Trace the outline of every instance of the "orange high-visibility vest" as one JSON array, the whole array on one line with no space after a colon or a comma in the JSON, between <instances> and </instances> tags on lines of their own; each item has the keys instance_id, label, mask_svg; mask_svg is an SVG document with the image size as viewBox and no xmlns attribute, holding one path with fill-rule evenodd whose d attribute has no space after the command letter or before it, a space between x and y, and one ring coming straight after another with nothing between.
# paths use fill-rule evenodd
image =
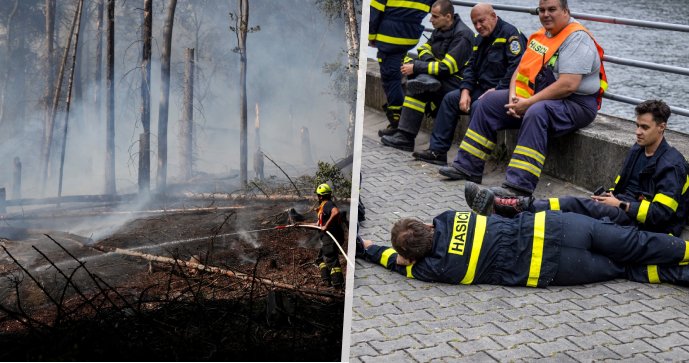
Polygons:
<instances>
[{"instance_id":1,"label":"orange high-visibility vest","mask_svg":"<svg viewBox=\"0 0 689 363\"><path fill-rule=\"evenodd\" d=\"M608 89L607 79L603 63L603 57L604 51L592 35L584 26L576 22L569 24L555 36L549 39L545 34L545 29L541 28L529 37L528 44L517 69L516 86L515 90L518 97L529 98L535 93L535 79L540 70L550 60L570 34L576 31L585 31L595 43L600 59L600 87L597 100L598 102L598 109L600 109L603 92Z\"/></svg>"}]
</instances>

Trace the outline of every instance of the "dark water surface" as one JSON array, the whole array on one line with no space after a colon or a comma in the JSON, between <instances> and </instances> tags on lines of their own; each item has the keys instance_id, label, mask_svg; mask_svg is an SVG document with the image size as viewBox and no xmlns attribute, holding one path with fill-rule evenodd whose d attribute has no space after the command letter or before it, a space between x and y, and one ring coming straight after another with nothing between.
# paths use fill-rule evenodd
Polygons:
<instances>
[{"instance_id":1,"label":"dark water surface","mask_svg":"<svg viewBox=\"0 0 689 363\"><path fill-rule=\"evenodd\" d=\"M607 55L689 68L689 33L643 28L639 27L586 21L581 22L590 29L605 51ZM610 93L643 99L657 98L662 99L672 106L689 109L689 76L671 74L614 64L606 63ZM614 0L569 0L569 6L572 12L618 17L678 24L689 25L689 0L662 0L652 1L632 0L628 1ZM538 17L533 15L498 10L497 15L516 26L528 36L540 27ZM634 117L633 105L608 100L604 100L601 112L630 119ZM670 129L689 133L689 118L673 114L668 125ZM535 8L538 4L538 0L493 0L488 2L495 4L505 4ZM470 7L456 6L457 13L472 28L469 15ZM374 50L369 52L369 56L375 56Z\"/></svg>"}]
</instances>

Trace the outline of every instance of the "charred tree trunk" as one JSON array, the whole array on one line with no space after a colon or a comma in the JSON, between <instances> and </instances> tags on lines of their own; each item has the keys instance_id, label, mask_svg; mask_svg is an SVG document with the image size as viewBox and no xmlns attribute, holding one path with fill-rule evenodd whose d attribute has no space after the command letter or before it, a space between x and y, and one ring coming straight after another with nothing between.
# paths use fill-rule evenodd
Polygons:
<instances>
[{"instance_id":1,"label":"charred tree trunk","mask_svg":"<svg viewBox=\"0 0 689 363\"><path fill-rule=\"evenodd\" d=\"M61 197L63 182L63 177L64 163L66 148L70 109L72 101L72 93L74 82L76 68L79 43L79 36L81 24L81 15L84 0L79 0L76 18L79 19L74 34L69 36L74 36L75 48L72 55L72 63L69 80L64 125L63 131L62 146L60 158L59 180L58 189L58 198Z\"/></svg>"},{"instance_id":2,"label":"charred tree trunk","mask_svg":"<svg viewBox=\"0 0 689 363\"><path fill-rule=\"evenodd\" d=\"M99 123L101 119L102 87L103 89L102 78L102 72L103 44L103 30L104 0L98 0L97 9L96 38L96 59L94 79L96 87L94 97L96 119Z\"/></svg>"},{"instance_id":3,"label":"charred tree trunk","mask_svg":"<svg viewBox=\"0 0 689 363\"><path fill-rule=\"evenodd\" d=\"M51 116L51 100L53 99L54 75L53 69L54 51L55 27L55 18L56 0L46 0L45 5L45 15L46 45L46 57L45 74L46 86L43 103L46 111L45 116L45 128L49 124Z\"/></svg>"},{"instance_id":4,"label":"charred tree trunk","mask_svg":"<svg viewBox=\"0 0 689 363\"><path fill-rule=\"evenodd\" d=\"M141 120L144 131L140 140L139 164L138 179L139 193L146 194L150 191L150 94L151 60L152 19L152 0L144 0L144 15L142 35L143 41L142 66L141 95L142 99Z\"/></svg>"},{"instance_id":5,"label":"charred tree trunk","mask_svg":"<svg viewBox=\"0 0 689 363\"><path fill-rule=\"evenodd\" d=\"M248 183L247 166L248 162L247 133L247 106L246 83L247 62L246 45L246 40L249 27L249 7L248 0L239 0L240 22L238 30L238 44L240 56L240 179L243 187L246 187Z\"/></svg>"},{"instance_id":6,"label":"charred tree trunk","mask_svg":"<svg viewBox=\"0 0 689 363\"><path fill-rule=\"evenodd\" d=\"M71 47L72 35L79 17L79 13L78 10L75 14L67 39L67 44L64 51L59 73L51 106L44 130L44 135L42 149L42 180L42 193L44 193L47 182L51 148L53 140L54 127L58 104L61 93L62 84L64 76L64 71L68 56L69 51Z\"/></svg>"},{"instance_id":7,"label":"charred tree trunk","mask_svg":"<svg viewBox=\"0 0 689 363\"><path fill-rule=\"evenodd\" d=\"M260 112L258 102L256 105L255 128L255 148L253 161L254 167L255 177L262 181L264 180L264 158L263 153L261 149L260 132Z\"/></svg>"},{"instance_id":8,"label":"charred tree trunk","mask_svg":"<svg viewBox=\"0 0 689 363\"><path fill-rule=\"evenodd\" d=\"M170 71L171 42L174 20L174 16L177 0L170 0L167 10L163 31L164 44L161 57L161 91L159 107L158 132L158 154L157 177L157 188L159 193L164 193L166 188L167 164L167 133L169 105Z\"/></svg>"},{"instance_id":9,"label":"charred tree trunk","mask_svg":"<svg viewBox=\"0 0 689 363\"><path fill-rule=\"evenodd\" d=\"M347 91L349 95L349 109L346 146L347 148L347 155L352 155L354 147L355 114L357 95L357 79L359 55L359 31L354 0L344 0L345 22L345 35L347 39L348 53L348 66L347 70L349 74L349 86Z\"/></svg>"},{"instance_id":10,"label":"charred tree trunk","mask_svg":"<svg viewBox=\"0 0 689 363\"><path fill-rule=\"evenodd\" d=\"M114 34L115 0L108 0L108 7L107 11L108 21L107 46L106 68L107 66L106 77L107 92L106 99L106 144L105 167L105 195L116 195L115 170L115 147L114 143L115 135L115 124L114 105L115 101L114 88L114 43L115 39Z\"/></svg>"},{"instance_id":11,"label":"charred tree trunk","mask_svg":"<svg viewBox=\"0 0 689 363\"><path fill-rule=\"evenodd\" d=\"M12 191L12 199L21 199L21 189L22 169L22 165L19 157L15 157L14 160L13 178Z\"/></svg>"},{"instance_id":12,"label":"charred tree trunk","mask_svg":"<svg viewBox=\"0 0 689 363\"><path fill-rule=\"evenodd\" d=\"M88 41L84 42L83 36L80 40L82 44L76 43L75 46L76 58L73 83L73 94L72 98L73 108L73 119L77 126L81 125L84 113L83 93L84 77L83 72L88 69L86 68L87 62L84 62L84 54L89 54L87 49L83 48L88 45ZM82 5L80 19L77 28L77 34L81 33L81 25L88 21L88 6Z\"/></svg>"},{"instance_id":13,"label":"charred tree trunk","mask_svg":"<svg viewBox=\"0 0 689 363\"><path fill-rule=\"evenodd\" d=\"M11 64L11 57L13 37L13 31L12 22L17 11L19 0L15 0L14 4L8 18L6 27L7 33L5 72L3 79L1 92L0 97L0 124L4 124L5 111L6 103L5 103L9 81L10 81L11 69L12 69Z\"/></svg>"},{"instance_id":14,"label":"charred tree trunk","mask_svg":"<svg viewBox=\"0 0 689 363\"><path fill-rule=\"evenodd\" d=\"M184 88L183 111L179 130L180 148L180 157L181 175L184 181L192 178L193 160L193 110L194 88L194 48L187 48L185 51L186 60L185 65Z\"/></svg>"}]
</instances>

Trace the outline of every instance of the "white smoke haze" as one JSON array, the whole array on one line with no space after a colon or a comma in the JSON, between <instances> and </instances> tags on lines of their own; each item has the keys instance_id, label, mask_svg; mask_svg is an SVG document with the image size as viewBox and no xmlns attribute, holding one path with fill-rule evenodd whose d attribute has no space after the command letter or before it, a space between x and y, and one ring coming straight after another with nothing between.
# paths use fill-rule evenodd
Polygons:
<instances>
[{"instance_id":1,"label":"white smoke haze","mask_svg":"<svg viewBox=\"0 0 689 363\"><path fill-rule=\"evenodd\" d=\"M333 94L329 75L322 72L325 63L344 62L346 45L342 20L329 23L312 1L278 1L256 0L251 2L250 26L260 26L260 31L247 35L248 141L249 160L254 150L254 131L255 103L260 105L261 149L291 174L315 169L315 165L302 165L298 130L303 126L309 129L314 160L335 161L345 156L347 105ZM194 113L194 172L229 178L239 173L239 55L231 51L237 44L228 13L237 11L235 1L179 1L176 14L173 34L172 69L168 131L168 183L179 181L178 129L182 103L182 86L185 48L195 47L197 60ZM100 115L95 104L96 85L93 78L95 60L95 3L88 2L90 20L85 20L80 37L83 88L81 99L74 99L71 107L64 170L63 195L104 193L105 129L105 93ZM139 134L143 132L140 117L140 30L142 1L116 1L115 66L116 181L118 193L132 193L137 191L138 147ZM1 126L0 163L0 187L5 186L11 200L13 158L18 155L22 163L22 197L40 197L40 152L45 112L38 104L45 87L41 69L35 69L24 90L22 110L6 114L23 115L22 119L9 119ZM155 188L157 156L158 110L160 94L160 56L162 44L162 26L166 1L153 2L153 59L151 73L151 187ZM57 177L64 113L56 116L50 173L45 196L55 196L57 192ZM59 1L56 58L61 57L74 2ZM24 59L5 54L6 24L0 30L0 69L21 69ZM41 36L33 36L27 46L37 58L45 47ZM265 162L267 175L284 176L269 162ZM37 11L17 13L16 28L22 15L39 15ZM34 0L25 5L41 8L43 1ZM35 18L29 23L41 23L43 18ZM44 66L39 60L33 60L35 66ZM249 164L249 178L254 176Z\"/></svg>"}]
</instances>

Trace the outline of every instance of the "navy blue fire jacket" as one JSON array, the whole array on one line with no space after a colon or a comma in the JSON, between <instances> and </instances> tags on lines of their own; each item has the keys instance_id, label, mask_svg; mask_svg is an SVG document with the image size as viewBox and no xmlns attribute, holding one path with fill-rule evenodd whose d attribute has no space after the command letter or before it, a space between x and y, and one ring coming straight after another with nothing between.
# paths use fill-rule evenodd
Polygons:
<instances>
[{"instance_id":1,"label":"navy blue fire jacket","mask_svg":"<svg viewBox=\"0 0 689 363\"><path fill-rule=\"evenodd\" d=\"M434 230L433 245L431 254L409 266L401 266L396 263L397 253L393 248L374 245L364 251L364 258L411 278L431 282L443 282L453 284L495 284L499 285L543 287L548 286L557 272L563 232L560 212L523 213L514 218L510 219L494 215L489 218L470 212L446 211L433 219Z\"/></svg>"},{"instance_id":2,"label":"navy blue fire jacket","mask_svg":"<svg viewBox=\"0 0 689 363\"><path fill-rule=\"evenodd\" d=\"M463 72L463 80L459 88L470 90L479 89L483 92L492 88L499 90L509 88L511 78L519 63L524 52L527 38L515 27L499 18L495 27L490 37L484 38L477 34L474 39L473 46L473 51L468 65Z\"/></svg>"},{"instance_id":3,"label":"navy blue fire jacket","mask_svg":"<svg viewBox=\"0 0 689 363\"><path fill-rule=\"evenodd\" d=\"M454 14L453 24L451 29L444 31L436 28L432 33L428 41L417 48L418 52L418 59L414 61L414 74L429 74L435 76L439 79L444 79L454 76L460 79L463 71L468 64L472 53L472 44L474 37L474 33L463 23L458 15ZM412 59L407 57L405 63Z\"/></svg>"},{"instance_id":4,"label":"navy blue fire jacket","mask_svg":"<svg viewBox=\"0 0 689 363\"><path fill-rule=\"evenodd\" d=\"M411 49L418 43L424 29L421 23L424 17L430 12L430 8L435 0L408 0L404 1L390 0L371 0L369 24L369 32L368 39L375 42L378 50L388 53L396 53L405 52Z\"/></svg>"},{"instance_id":5,"label":"navy blue fire jacket","mask_svg":"<svg viewBox=\"0 0 689 363\"><path fill-rule=\"evenodd\" d=\"M619 199L631 202L627 215L638 223L640 229L656 232L669 233L679 237L686 222L689 197L687 190L689 186L689 178L687 174L689 170L686 159L678 150L671 146L664 139L639 176L639 182L643 195L631 195L626 189L636 160L644 152L644 148L636 144L631 148L625 160L620 173L615 180L615 184L611 191Z\"/></svg>"}]
</instances>

